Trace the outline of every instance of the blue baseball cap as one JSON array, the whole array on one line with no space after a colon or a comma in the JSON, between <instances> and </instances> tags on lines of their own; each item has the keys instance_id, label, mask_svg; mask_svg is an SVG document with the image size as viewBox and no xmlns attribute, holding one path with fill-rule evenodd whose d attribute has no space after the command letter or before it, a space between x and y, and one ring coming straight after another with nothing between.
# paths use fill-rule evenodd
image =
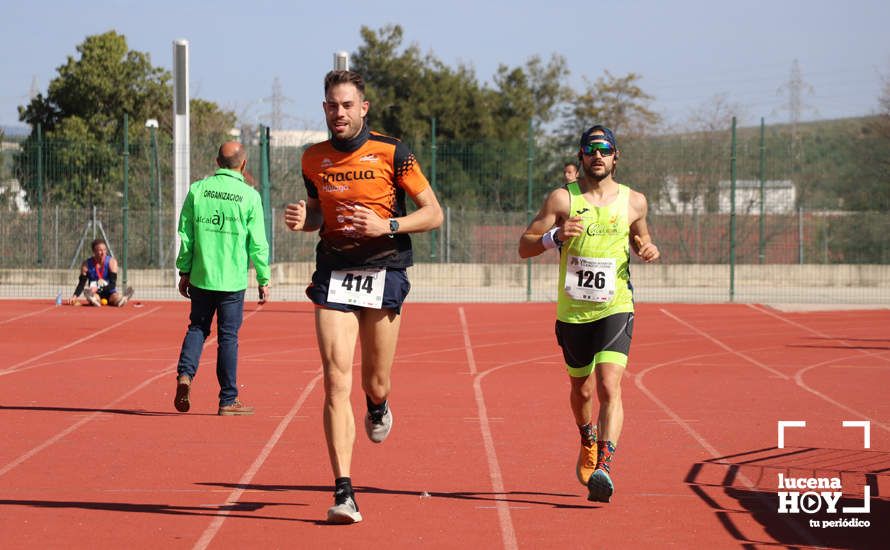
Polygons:
<instances>
[{"instance_id":1,"label":"blue baseball cap","mask_svg":"<svg viewBox=\"0 0 890 550\"><path fill-rule=\"evenodd\" d=\"M605 141L610 143L614 149L618 150L617 142L611 129L601 125L594 125L583 133L580 140L579 147L583 150L590 142L599 141ZM592 135L594 134L603 134L601 135Z\"/></svg>"}]
</instances>

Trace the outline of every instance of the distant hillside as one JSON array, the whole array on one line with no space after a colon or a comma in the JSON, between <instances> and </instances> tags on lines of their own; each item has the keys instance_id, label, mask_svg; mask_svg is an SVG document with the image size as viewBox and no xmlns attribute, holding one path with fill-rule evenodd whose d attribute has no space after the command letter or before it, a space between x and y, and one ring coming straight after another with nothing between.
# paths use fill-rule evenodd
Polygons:
<instances>
[{"instance_id":1,"label":"distant hillside","mask_svg":"<svg viewBox=\"0 0 890 550\"><path fill-rule=\"evenodd\" d=\"M762 174L765 180L792 181L797 191L797 208L826 210L889 211L890 206L890 131L886 117L870 116L798 123L795 136L789 123L766 125L764 135ZM709 210L714 207L717 182L730 180L731 132L728 122L726 128L712 132L690 132L653 136L624 142L623 166L618 168L625 178L652 194L657 192L667 177L676 178L687 194L705 195ZM737 128L735 169L737 180L755 180L761 177L760 126Z\"/></svg>"},{"instance_id":2,"label":"distant hillside","mask_svg":"<svg viewBox=\"0 0 890 550\"><path fill-rule=\"evenodd\" d=\"M798 132L801 136L809 136L819 133L839 132L845 134L855 134L880 121L880 116L857 117L800 122L797 126ZM766 135L774 134L790 135L792 127L790 123L771 121L767 120L765 125ZM752 126L737 126L737 135L738 139L759 139L760 129L759 124ZM672 132L672 133L654 135L653 139L659 139L675 137L685 137L702 134L702 132ZM725 129L714 133L722 135L725 131L728 136L731 128L731 121L727 119Z\"/></svg>"},{"instance_id":3,"label":"distant hillside","mask_svg":"<svg viewBox=\"0 0 890 550\"><path fill-rule=\"evenodd\" d=\"M837 132L843 134L857 134L870 127L879 121L880 117L876 116L859 117L813 121L798 123L797 128L800 136L810 136L816 134ZM790 123L772 123L767 122L766 127L768 131L790 135L792 127ZM759 125L751 127L738 127L738 137L758 137L760 130Z\"/></svg>"}]
</instances>

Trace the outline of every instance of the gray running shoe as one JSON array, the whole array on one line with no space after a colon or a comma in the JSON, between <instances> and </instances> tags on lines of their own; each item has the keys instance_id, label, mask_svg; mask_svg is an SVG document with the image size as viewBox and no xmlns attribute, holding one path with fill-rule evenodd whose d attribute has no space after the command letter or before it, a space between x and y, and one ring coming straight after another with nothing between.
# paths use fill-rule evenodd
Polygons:
<instances>
[{"instance_id":1,"label":"gray running shoe","mask_svg":"<svg viewBox=\"0 0 890 550\"><path fill-rule=\"evenodd\" d=\"M101 301L97 293L94 293L91 289L87 289L83 292L85 297L89 303L96 307L101 307Z\"/></svg>"},{"instance_id":2,"label":"gray running shoe","mask_svg":"<svg viewBox=\"0 0 890 550\"><path fill-rule=\"evenodd\" d=\"M362 517L360 513L353 497L348 495L337 495L335 492L335 505L328 509L327 516L327 522L337 524L348 524L357 523L362 521Z\"/></svg>"},{"instance_id":3,"label":"gray running shoe","mask_svg":"<svg viewBox=\"0 0 890 550\"><path fill-rule=\"evenodd\" d=\"M134 289L131 287L127 287L123 295L117 304L118 307L123 307L134 294Z\"/></svg>"},{"instance_id":4,"label":"gray running shoe","mask_svg":"<svg viewBox=\"0 0 890 550\"><path fill-rule=\"evenodd\" d=\"M587 499L588 501L609 503L614 490L614 485L608 473L602 469L596 469L588 480L587 485L589 493Z\"/></svg>"},{"instance_id":5,"label":"gray running shoe","mask_svg":"<svg viewBox=\"0 0 890 550\"><path fill-rule=\"evenodd\" d=\"M365 429L368 436L371 441L377 443L382 443L387 437L392 429L393 419L391 409L388 404L386 411L381 415L374 414L370 412L366 415L364 423Z\"/></svg>"}]
</instances>

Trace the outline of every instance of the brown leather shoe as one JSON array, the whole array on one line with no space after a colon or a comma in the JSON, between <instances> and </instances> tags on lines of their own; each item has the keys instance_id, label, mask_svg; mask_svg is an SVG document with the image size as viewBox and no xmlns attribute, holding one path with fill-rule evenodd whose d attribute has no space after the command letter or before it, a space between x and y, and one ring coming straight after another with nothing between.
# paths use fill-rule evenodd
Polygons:
<instances>
[{"instance_id":1,"label":"brown leather shoe","mask_svg":"<svg viewBox=\"0 0 890 550\"><path fill-rule=\"evenodd\" d=\"M223 416L245 416L254 414L254 408L243 404L237 398L232 404L225 406L220 406L218 410L218 415Z\"/></svg>"},{"instance_id":2,"label":"brown leather shoe","mask_svg":"<svg viewBox=\"0 0 890 550\"><path fill-rule=\"evenodd\" d=\"M190 408L190 388L191 378L187 375L178 375L176 393L174 400L174 405L177 411L182 412L188 412Z\"/></svg>"}]
</instances>

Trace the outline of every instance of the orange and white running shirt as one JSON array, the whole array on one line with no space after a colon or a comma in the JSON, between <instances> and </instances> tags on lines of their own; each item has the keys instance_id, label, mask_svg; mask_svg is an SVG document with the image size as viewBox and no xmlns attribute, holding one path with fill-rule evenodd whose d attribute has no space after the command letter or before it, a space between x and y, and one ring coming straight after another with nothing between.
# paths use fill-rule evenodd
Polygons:
<instances>
[{"instance_id":1,"label":"orange and white running shirt","mask_svg":"<svg viewBox=\"0 0 890 550\"><path fill-rule=\"evenodd\" d=\"M413 264L410 237L406 234L389 235L373 238L356 236L350 221L355 205L359 204L372 210L383 219L406 216L406 194L415 197L430 186L413 153L400 140L372 132L365 126L360 134L351 140L328 140L309 147L302 156L302 172L308 196L320 200L323 217L319 243L316 249L316 261L319 268L336 269L371 267L405 268Z\"/></svg>"}]
</instances>

